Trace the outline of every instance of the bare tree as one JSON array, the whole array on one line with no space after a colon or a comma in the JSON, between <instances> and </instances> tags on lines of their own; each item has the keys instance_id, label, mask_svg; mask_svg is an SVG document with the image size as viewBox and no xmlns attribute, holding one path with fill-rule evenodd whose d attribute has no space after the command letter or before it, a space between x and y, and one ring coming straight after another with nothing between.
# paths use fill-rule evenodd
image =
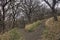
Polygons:
<instances>
[{"instance_id":1,"label":"bare tree","mask_svg":"<svg viewBox=\"0 0 60 40\"><path fill-rule=\"evenodd\" d=\"M0 2L0 6L2 7L3 15L2 19L3 17L3 31L4 33L5 25L5 6L12 0L0 0L1 4Z\"/></svg>"},{"instance_id":2,"label":"bare tree","mask_svg":"<svg viewBox=\"0 0 60 40\"><path fill-rule=\"evenodd\" d=\"M54 20L57 21L58 21L56 13L55 6L57 2L57 0L51 0L52 2L52 4L49 3L48 0L44 0L48 5L51 9L52 11L52 15L54 16ZM51 5L52 5L52 6L51 7Z\"/></svg>"},{"instance_id":3,"label":"bare tree","mask_svg":"<svg viewBox=\"0 0 60 40\"><path fill-rule=\"evenodd\" d=\"M38 8L36 7L41 7L42 5L39 6L40 2L37 0L38 1L32 0L24 0L24 3L21 4L24 6L23 8L28 18L29 22L31 22L31 18L32 12L34 15L33 11L34 13L34 9Z\"/></svg>"}]
</instances>

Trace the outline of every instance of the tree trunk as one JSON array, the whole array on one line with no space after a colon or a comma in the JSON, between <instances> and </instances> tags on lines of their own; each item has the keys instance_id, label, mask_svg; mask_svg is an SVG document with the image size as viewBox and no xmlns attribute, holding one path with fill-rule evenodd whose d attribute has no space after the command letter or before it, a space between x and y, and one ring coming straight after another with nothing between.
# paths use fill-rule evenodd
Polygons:
<instances>
[{"instance_id":1,"label":"tree trunk","mask_svg":"<svg viewBox=\"0 0 60 40\"><path fill-rule=\"evenodd\" d=\"M57 21L58 21L57 15L55 13L54 15L54 20Z\"/></svg>"},{"instance_id":2,"label":"tree trunk","mask_svg":"<svg viewBox=\"0 0 60 40\"><path fill-rule=\"evenodd\" d=\"M54 18L54 21L58 21L57 15L55 9L52 9L52 13Z\"/></svg>"},{"instance_id":3,"label":"tree trunk","mask_svg":"<svg viewBox=\"0 0 60 40\"><path fill-rule=\"evenodd\" d=\"M31 18L29 14L28 17L29 22L31 22Z\"/></svg>"},{"instance_id":4,"label":"tree trunk","mask_svg":"<svg viewBox=\"0 0 60 40\"><path fill-rule=\"evenodd\" d=\"M13 27L12 28L16 27L15 26L15 10L13 10Z\"/></svg>"},{"instance_id":5,"label":"tree trunk","mask_svg":"<svg viewBox=\"0 0 60 40\"><path fill-rule=\"evenodd\" d=\"M15 16L13 16L13 27L12 28L16 27L15 26Z\"/></svg>"},{"instance_id":6,"label":"tree trunk","mask_svg":"<svg viewBox=\"0 0 60 40\"><path fill-rule=\"evenodd\" d=\"M28 18L28 23L32 22L31 21L30 13L28 12L26 12L26 14Z\"/></svg>"},{"instance_id":7,"label":"tree trunk","mask_svg":"<svg viewBox=\"0 0 60 40\"><path fill-rule=\"evenodd\" d=\"M4 7L2 8L3 12L3 32L4 34L5 26L5 12Z\"/></svg>"},{"instance_id":8,"label":"tree trunk","mask_svg":"<svg viewBox=\"0 0 60 40\"><path fill-rule=\"evenodd\" d=\"M0 10L0 34L2 31L2 27L3 29L2 25L3 27L2 23L3 25L2 20L2 15Z\"/></svg>"}]
</instances>

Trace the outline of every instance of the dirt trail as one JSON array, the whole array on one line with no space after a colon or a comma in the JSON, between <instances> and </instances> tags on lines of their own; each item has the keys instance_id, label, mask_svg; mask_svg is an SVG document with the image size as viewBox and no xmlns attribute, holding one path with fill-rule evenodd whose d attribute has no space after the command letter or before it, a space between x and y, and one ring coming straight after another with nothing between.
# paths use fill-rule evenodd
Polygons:
<instances>
[{"instance_id":1,"label":"dirt trail","mask_svg":"<svg viewBox=\"0 0 60 40\"><path fill-rule=\"evenodd\" d=\"M35 31L31 32L27 32L23 29L20 29L20 32L24 34L23 35L25 38L25 40L41 40L41 36L43 29L44 31L45 25L44 24L45 20L43 20L39 26Z\"/></svg>"}]
</instances>

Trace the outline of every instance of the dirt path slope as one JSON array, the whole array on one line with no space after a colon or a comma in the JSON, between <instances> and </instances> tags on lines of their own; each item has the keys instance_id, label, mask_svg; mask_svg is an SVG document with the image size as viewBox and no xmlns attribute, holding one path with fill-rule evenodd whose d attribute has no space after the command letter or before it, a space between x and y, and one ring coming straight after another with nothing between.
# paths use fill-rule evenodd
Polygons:
<instances>
[{"instance_id":1,"label":"dirt path slope","mask_svg":"<svg viewBox=\"0 0 60 40\"><path fill-rule=\"evenodd\" d=\"M45 20L43 20L39 26L35 31L31 32L27 32L23 29L20 29L20 32L24 34L23 35L25 38L25 40L41 40L41 36L43 29L44 31L45 25L44 24Z\"/></svg>"}]
</instances>

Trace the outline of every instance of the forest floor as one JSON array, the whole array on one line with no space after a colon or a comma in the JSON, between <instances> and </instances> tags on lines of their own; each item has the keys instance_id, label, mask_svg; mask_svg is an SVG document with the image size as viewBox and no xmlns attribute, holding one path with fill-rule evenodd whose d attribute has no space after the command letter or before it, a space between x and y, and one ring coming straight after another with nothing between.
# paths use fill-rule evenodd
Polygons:
<instances>
[{"instance_id":1,"label":"forest floor","mask_svg":"<svg viewBox=\"0 0 60 40\"><path fill-rule=\"evenodd\" d=\"M45 21L47 20L42 20L40 26L39 24L39 28L38 26L37 29L32 32L28 32L24 30L26 29L19 29L21 33L22 33L25 38L25 40L41 40L41 36L43 31L45 28Z\"/></svg>"}]
</instances>

